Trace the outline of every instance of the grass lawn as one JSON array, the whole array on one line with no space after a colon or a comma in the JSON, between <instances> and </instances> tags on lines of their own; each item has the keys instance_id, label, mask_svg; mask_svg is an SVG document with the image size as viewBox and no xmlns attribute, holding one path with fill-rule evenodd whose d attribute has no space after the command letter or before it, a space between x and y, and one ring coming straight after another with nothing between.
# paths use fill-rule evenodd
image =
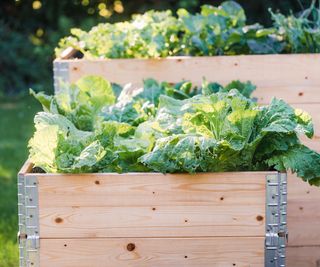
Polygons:
<instances>
[{"instance_id":1,"label":"grass lawn","mask_svg":"<svg viewBox=\"0 0 320 267\"><path fill-rule=\"evenodd\" d=\"M19 266L18 261L18 251L16 237L18 229L17 206L17 173L23 163L27 158L28 152L27 147L27 143L33 132L33 118L35 113L42 108L32 97L27 97L18 99L0 100L0 267L15 267Z\"/></svg>"}]
</instances>

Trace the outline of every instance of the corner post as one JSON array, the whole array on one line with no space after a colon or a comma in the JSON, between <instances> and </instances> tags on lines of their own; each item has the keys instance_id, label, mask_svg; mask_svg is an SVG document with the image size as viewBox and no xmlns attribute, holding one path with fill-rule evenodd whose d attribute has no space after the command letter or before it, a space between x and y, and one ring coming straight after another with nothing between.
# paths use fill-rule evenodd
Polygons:
<instances>
[{"instance_id":1,"label":"corner post","mask_svg":"<svg viewBox=\"0 0 320 267\"><path fill-rule=\"evenodd\" d=\"M39 220L38 185L38 181L36 176L32 175L18 174L18 207L19 211L18 215L19 219L19 231L18 235L19 251L19 267L39 267L39 250L40 246L39 227Z\"/></svg>"},{"instance_id":2,"label":"corner post","mask_svg":"<svg viewBox=\"0 0 320 267\"><path fill-rule=\"evenodd\" d=\"M287 226L287 177L286 173L278 173L276 174L271 174L266 176L266 230L265 253L265 267L286 267L286 245L288 237Z\"/></svg>"}]
</instances>

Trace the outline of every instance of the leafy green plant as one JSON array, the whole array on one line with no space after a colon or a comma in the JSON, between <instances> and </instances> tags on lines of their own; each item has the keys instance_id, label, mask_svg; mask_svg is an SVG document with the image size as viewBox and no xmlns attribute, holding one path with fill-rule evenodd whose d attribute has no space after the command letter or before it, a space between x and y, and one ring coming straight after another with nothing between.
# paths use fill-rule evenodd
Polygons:
<instances>
[{"instance_id":1,"label":"leafy green plant","mask_svg":"<svg viewBox=\"0 0 320 267\"><path fill-rule=\"evenodd\" d=\"M141 15L134 15L131 21L111 24L109 23L100 24L93 28L88 32L77 29L70 30L72 35L61 40L59 46L55 51L58 58L66 47L72 47L80 51L88 58L145 58L164 57L178 55L192 55L255 54L278 53L282 52L285 46L275 28L263 28L260 24L246 25L246 18L245 13L241 6L233 1L226 1L218 7L207 5L202 5L200 14L190 14L186 9L179 9L177 13L177 17L173 15L171 11L149 11Z\"/></svg>"},{"instance_id":2,"label":"leafy green plant","mask_svg":"<svg viewBox=\"0 0 320 267\"><path fill-rule=\"evenodd\" d=\"M292 15L288 16L284 16L283 14L277 14L270 11L274 22L274 26L282 36L286 43L285 52L292 53L320 53L320 5L318 8L316 5L317 0L313 0L311 6L307 9L303 11L300 15L296 16Z\"/></svg>"},{"instance_id":3,"label":"leafy green plant","mask_svg":"<svg viewBox=\"0 0 320 267\"><path fill-rule=\"evenodd\" d=\"M160 83L151 79L145 80L142 88L135 88L129 85L122 87L108 82L97 76L87 76L53 96L32 92L43 106L44 110L35 116L35 133L29 143L31 163L47 172L111 172L156 171L165 173L188 172L245 171L290 170L311 184L320 186L320 155L303 145L299 140L299 135L313 136L313 126L311 117L301 110L294 109L281 100L273 99L269 106L259 106L249 98L255 88L250 82L244 83L234 81L225 86L204 80L201 86L193 86L190 82L184 81L178 84Z\"/></svg>"},{"instance_id":4,"label":"leafy green plant","mask_svg":"<svg viewBox=\"0 0 320 267\"><path fill-rule=\"evenodd\" d=\"M316 6L316 0L313 0L311 6L298 15L291 15L287 16L280 13L274 13L270 10L273 27L266 28L259 24L248 25L246 21L246 15L242 7L234 1L227 1L216 7L209 5L202 5L200 13L192 14L184 9L179 9L175 17L171 11L149 11L141 15L134 15L130 21L112 24L108 23L100 24L86 32L79 29L71 29L71 36L62 39L55 53L58 58L67 47L72 47L81 52L88 58L153 58L180 55L203 56L249 54L305 53L318 53L320 49L320 8Z\"/></svg>"}]
</instances>

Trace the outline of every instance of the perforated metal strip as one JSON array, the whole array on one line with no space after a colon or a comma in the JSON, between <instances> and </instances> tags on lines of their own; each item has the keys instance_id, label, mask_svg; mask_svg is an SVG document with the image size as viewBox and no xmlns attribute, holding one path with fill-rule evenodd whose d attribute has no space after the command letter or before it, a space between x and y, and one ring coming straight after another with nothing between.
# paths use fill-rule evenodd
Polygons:
<instances>
[{"instance_id":1,"label":"perforated metal strip","mask_svg":"<svg viewBox=\"0 0 320 267\"><path fill-rule=\"evenodd\" d=\"M39 249L40 245L39 236L39 214L38 195L37 178L34 176L18 175L18 196L19 218L19 232L18 236L20 256L19 257L20 267L39 267Z\"/></svg>"},{"instance_id":2,"label":"perforated metal strip","mask_svg":"<svg viewBox=\"0 0 320 267\"><path fill-rule=\"evenodd\" d=\"M279 173L277 174L267 175L267 189L266 204L266 238L265 251L265 267L286 267L286 254L287 230L287 224L286 220L287 216L287 177L285 173Z\"/></svg>"}]
</instances>

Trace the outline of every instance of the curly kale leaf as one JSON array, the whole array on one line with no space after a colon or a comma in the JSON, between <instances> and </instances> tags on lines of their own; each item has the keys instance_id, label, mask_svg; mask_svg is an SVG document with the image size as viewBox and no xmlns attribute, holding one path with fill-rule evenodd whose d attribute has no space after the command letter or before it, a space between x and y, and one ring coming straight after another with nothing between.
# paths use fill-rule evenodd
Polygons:
<instances>
[{"instance_id":1,"label":"curly kale leaf","mask_svg":"<svg viewBox=\"0 0 320 267\"><path fill-rule=\"evenodd\" d=\"M320 186L320 155L314 151L301 144L294 145L296 146L291 146L288 150L275 153L268 159L266 161L269 166L274 168L279 171L283 171L290 170L295 173L305 181L309 181L309 184L314 185Z\"/></svg>"}]
</instances>

